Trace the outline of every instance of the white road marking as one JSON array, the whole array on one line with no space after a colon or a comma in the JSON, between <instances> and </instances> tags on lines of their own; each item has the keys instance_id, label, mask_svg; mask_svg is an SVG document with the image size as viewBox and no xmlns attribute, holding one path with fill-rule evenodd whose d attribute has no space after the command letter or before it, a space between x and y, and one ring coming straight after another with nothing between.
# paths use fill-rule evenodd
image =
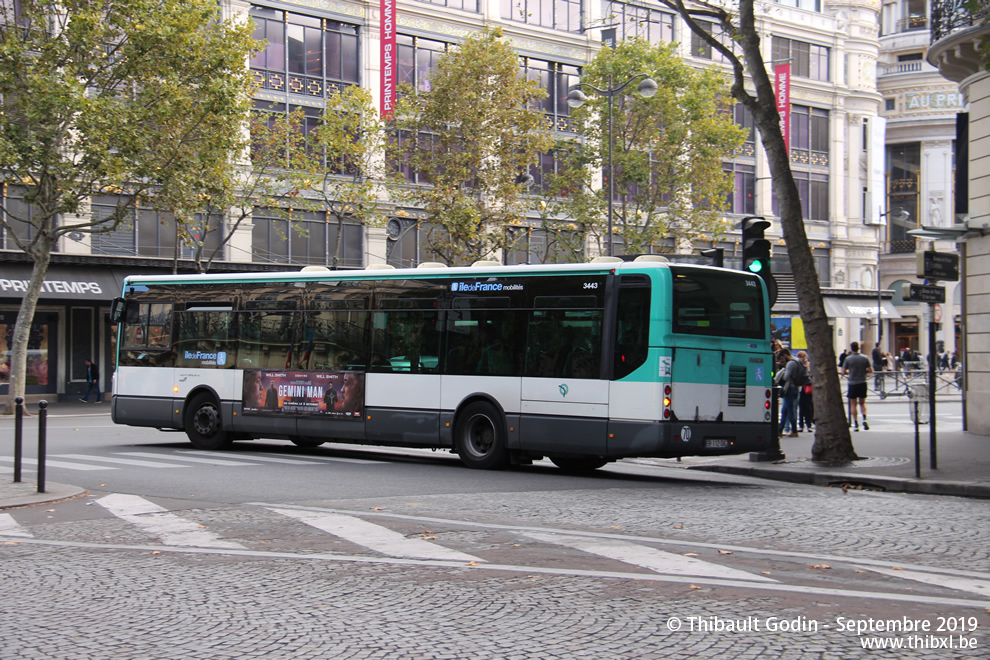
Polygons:
<instances>
[{"instance_id":1,"label":"white road marking","mask_svg":"<svg viewBox=\"0 0 990 660\"><path fill-rule=\"evenodd\" d=\"M182 450L178 453L185 454L190 454L204 456L224 457L229 458L233 456L237 457L244 456L245 460L263 462L304 465L312 465L306 461L263 456L256 453L244 454L232 454L228 452L214 452L198 450Z\"/></svg>"},{"instance_id":2,"label":"white road marking","mask_svg":"<svg viewBox=\"0 0 990 660\"><path fill-rule=\"evenodd\" d=\"M153 458L177 461L224 466L256 466L257 463L234 461L216 458L199 458L159 454L147 452L115 452L115 455Z\"/></svg>"},{"instance_id":3,"label":"white road marking","mask_svg":"<svg viewBox=\"0 0 990 660\"><path fill-rule=\"evenodd\" d=\"M399 533L386 528L354 517L331 513L267 507L272 511L295 519L333 535L391 557L418 559L432 559L469 562L484 562L482 559L416 538L409 538Z\"/></svg>"},{"instance_id":4,"label":"white road marking","mask_svg":"<svg viewBox=\"0 0 990 660\"><path fill-rule=\"evenodd\" d=\"M53 456L61 458L69 458L87 460L142 467L161 468L176 468L187 467L182 465L171 464L163 462L154 462L137 460L75 454L57 454Z\"/></svg>"},{"instance_id":5,"label":"white road marking","mask_svg":"<svg viewBox=\"0 0 990 660\"><path fill-rule=\"evenodd\" d=\"M214 533L202 528L199 524L182 518L151 502L138 496L122 494L111 494L95 501L114 515L136 526L150 536L159 538L164 545L178 546L241 549L245 547L235 542L222 540Z\"/></svg>"},{"instance_id":6,"label":"white road marking","mask_svg":"<svg viewBox=\"0 0 990 660\"><path fill-rule=\"evenodd\" d=\"M9 536L33 538L33 535L17 523L14 519L11 514L0 513L0 536Z\"/></svg>"},{"instance_id":7,"label":"white road marking","mask_svg":"<svg viewBox=\"0 0 990 660\"><path fill-rule=\"evenodd\" d=\"M710 563L694 558L663 551L650 547L614 539L598 539L560 534L548 534L525 532L524 536L546 543L564 546L638 566L663 574L768 582L777 582L770 578Z\"/></svg>"},{"instance_id":8,"label":"white road marking","mask_svg":"<svg viewBox=\"0 0 990 660\"><path fill-rule=\"evenodd\" d=\"M306 461L314 461L337 462L359 464L363 464L384 465L388 463L379 460L357 459L353 458L337 457L313 456L305 456Z\"/></svg>"},{"instance_id":9,"label":"white road marking","mask_svg":"<svg viewBox=\"0 0 990 660\"><path fill-rule=\"evenodd\" d=\"M990 597L990 581L965 578L941 574L934 574L915 571L888 569L876 567L860 566L858 568L878 573L892 577L912 580L956 590L968 592Z\"/></svg>"},{"instance_id":10,"label":"white road marking","mask_svg":"<svg viewBox=\"0 0 990 660\"><path fill-rule=\"evenodd\" d=\"M85 471L106 470L115 470L120 468L105 466L98 466L62 461L46 459L46 466ZM30 458L22 458L22 463L30 465L37 465L37 460ZM0 461L14 462L12 457L0 456Z\"/></svg>"}]
</instances>

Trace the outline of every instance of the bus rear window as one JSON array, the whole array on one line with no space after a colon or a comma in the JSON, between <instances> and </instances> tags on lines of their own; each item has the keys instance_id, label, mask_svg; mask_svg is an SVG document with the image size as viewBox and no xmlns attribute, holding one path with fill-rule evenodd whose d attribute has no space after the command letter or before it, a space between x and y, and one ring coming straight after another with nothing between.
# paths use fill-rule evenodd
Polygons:
<instances>
[{"instance_id":1,"label":"bus rear window","mask_svg":"<svg viewBox=\"0 0 990 660\"><path fill-rule=\"evenodd\" d=\"M766 335L763 307L762 289L758 277L707 270L684 269L672 267L673 283L673 311L672 326L675 333L711 336L737 337L751 339L764 339Z\"/></svg>"}]
</instances>

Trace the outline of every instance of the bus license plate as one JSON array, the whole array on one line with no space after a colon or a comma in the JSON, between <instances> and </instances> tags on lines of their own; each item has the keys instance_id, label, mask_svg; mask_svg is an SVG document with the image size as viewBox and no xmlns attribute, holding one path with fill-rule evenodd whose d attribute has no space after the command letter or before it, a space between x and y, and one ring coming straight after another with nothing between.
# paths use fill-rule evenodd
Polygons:
<instances>
[{"instance_id":1,"label":"bus license plate","mask_svg":"<svg viewBox=\"0 0 990 660\"><path fill-rule=\"evenodd\" d=\"M709 438L705 440L704 445L706 449L713 449L728 448L731 443L729 439L721 438Z\"/></svg>"}]
</instances>

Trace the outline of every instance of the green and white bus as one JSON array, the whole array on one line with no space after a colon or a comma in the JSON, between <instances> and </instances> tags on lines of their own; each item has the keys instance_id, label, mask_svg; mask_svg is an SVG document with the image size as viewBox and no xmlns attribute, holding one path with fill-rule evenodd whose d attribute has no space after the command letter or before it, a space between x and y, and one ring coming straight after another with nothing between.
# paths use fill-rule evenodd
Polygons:
<instances>
[{"instance_id":1,"label":"green and white bus","mask_svg":"<svg viewBox=\"0 0 990 660\"><path fill-rule=\"evenodd\" d=\"M506 266L481 261L473 267L374 268L356 271L309 270L276 273L128 276L110 314L119 323L118 356L112 391L112 416L115 423L184 431L196 448L216 450L237 440L283 438L303 447L337 442L451 450L470 468L492 469L547 458L571 471L593 470L620 458L731 454L768 449L771 445L771 357L768 300L761 278L748 272L641 259L629 262L605 259L604 263Z\"/></svg>"}]
</instances>

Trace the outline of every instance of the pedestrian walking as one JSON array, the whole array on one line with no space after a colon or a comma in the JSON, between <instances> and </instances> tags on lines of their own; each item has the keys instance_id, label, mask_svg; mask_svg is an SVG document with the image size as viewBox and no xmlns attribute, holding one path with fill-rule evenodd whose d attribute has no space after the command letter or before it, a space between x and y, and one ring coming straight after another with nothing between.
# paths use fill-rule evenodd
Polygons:
<instances>
[{"instance_id":1,"label":"pedestrian walking","mask_svg":"<svg viewBox=\"0 0 990 660\"><path fill-rule=\"evenodd\" d=\"M862 414L864 430L869 430L866 402L867 392L867 377L872 371L870 359L859 353L859 342L852 342L850 347L852 352L847 356L842 369L842 375L848 375L849 425L853 427L855 431L859 431L859 425L857 413L857 405Z\"/></svg>"},{"instance_id":2,"label":"pedestrian walking","mask_svg":"<svg viewBox=\"0 0 990 660\"><path fill-rule=\"evenodd\" d=\"M798 399L798 431L801 432L805 430L812 431L814 420L813 387L809 359L806 351L799 351L797 355L798 359L804 367L806 376L805 381L801 386Z\"/></svg>"},{"instance_id":3,"label":"pedestrian walking","mask_svg":"<svg viewBox=\"0 0 990 660\"><path fill-rule=\"evenodd\" d=\"M775 382L782 387L782 398L780 430L782 436L793 437L798 437L797 426L797 406L800 389L799 383L803 380L802 372L806 373L804 368L800 361L793 357L789 349L783 347L778 354L783 363L775 377Z\"/></svg>"},{"instance_id":4,"label":"pedestrian walking","mask_svg":"<svg viewBox=\"0 0 990 660\"><path fill-rule=\"evenodd\" d=\"M79 400L85 403L89 403L89 396L95 388L96 396L95 403L103 403L99 382L99 373L98 368L89 358L84 361L86 367L87 389L85 396Z\"/></svg>"}]
</instances>

